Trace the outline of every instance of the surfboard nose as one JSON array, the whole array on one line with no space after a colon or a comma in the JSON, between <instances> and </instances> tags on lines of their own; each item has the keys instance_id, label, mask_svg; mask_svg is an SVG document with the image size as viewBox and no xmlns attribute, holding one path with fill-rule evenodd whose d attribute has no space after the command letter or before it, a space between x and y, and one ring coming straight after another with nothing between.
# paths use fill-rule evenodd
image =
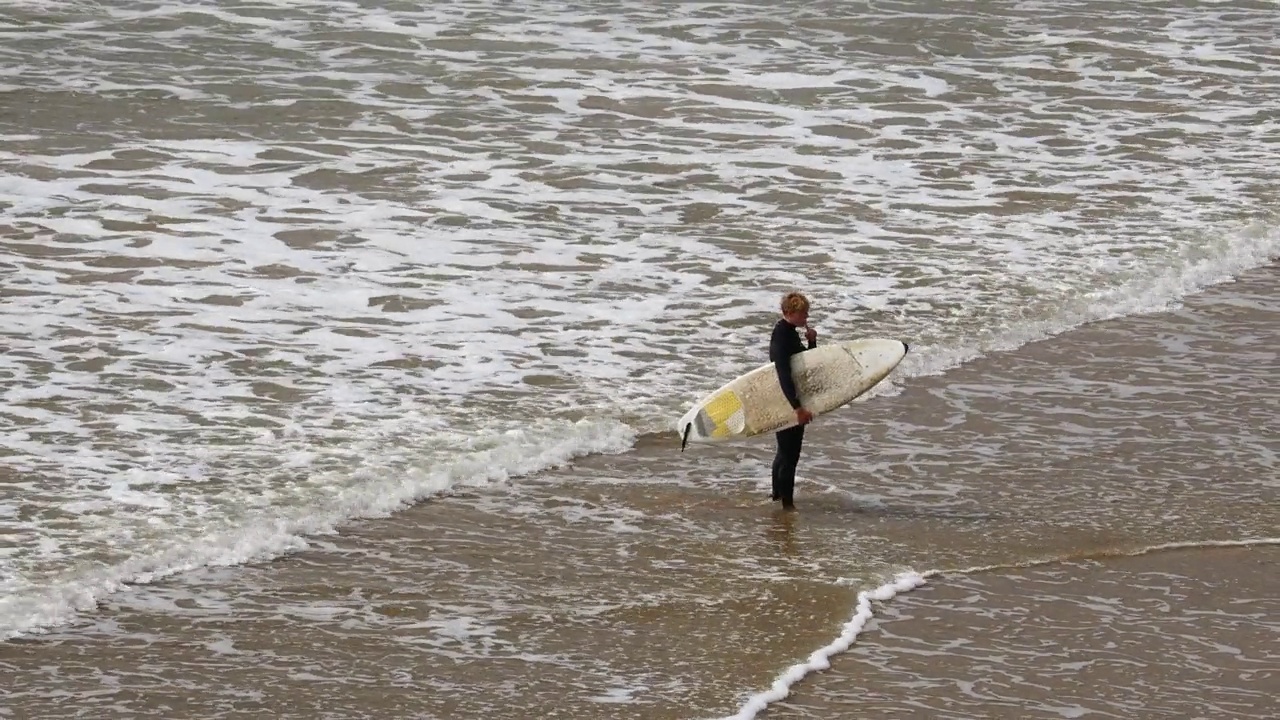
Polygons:
<instances>
[{"instance_id":1,"label":"surfboard nose","mask_svg":"<svg viewBox=\"0 0 1280 720\"><path fill-rule=\"evenodd\" d=\"M908 352L909 352L910 347L908 343L904 342L902 342L902 343L904 347L904 354Z\"/></svg>"}]
</instances>

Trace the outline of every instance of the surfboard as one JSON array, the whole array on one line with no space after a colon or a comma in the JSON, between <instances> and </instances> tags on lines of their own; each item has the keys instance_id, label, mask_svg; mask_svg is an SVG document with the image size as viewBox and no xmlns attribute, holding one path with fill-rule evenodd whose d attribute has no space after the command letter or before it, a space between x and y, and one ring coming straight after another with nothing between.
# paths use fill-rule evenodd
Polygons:
<instances>
[{"instance_id":1,"label":"surfboard","mask_svg":"<svg viewBox=\"0 0 1280 720\"><path fill-rule=\"evenodd\" d=\"M682 439L682 449L688 443L715 443L747 438L796 426L795 412L783 394L774 364L770 362L739 376L699 400L677 423L677 431ZM887 377L907 354L907 343L892 339L870 338L827 344L792 356L792 374L802 405L817 417L843 406L869 390Z\"/></svg>"}]
</instances>

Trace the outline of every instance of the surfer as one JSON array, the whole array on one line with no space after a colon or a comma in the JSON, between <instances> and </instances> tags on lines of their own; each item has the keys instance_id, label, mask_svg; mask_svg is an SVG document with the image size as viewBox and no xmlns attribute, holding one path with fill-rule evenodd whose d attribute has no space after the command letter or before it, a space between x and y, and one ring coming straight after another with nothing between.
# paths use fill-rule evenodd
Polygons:
<instances>
[{"instance_id":1,"label":"surfer","mask_svg":"<svg viewBox=\"0 0 1280 720\"><path fill-rule=\"evenodd\" d=\"M809 301L802 293L793 292L785 294L781 301L782 317L773 328L769 350L769 360L774 363L783 393L795 412L799 425L776 432L777 450L772 466L772 501L782 500L784 510L794 510L793 498L795 474L801 451L805 426L814 416L803 406L798 396L791 370L791 356L817 346L817 331L808 325ZM804 328L807 348L801 342L796 332L798 328Z\"/></svg>"}]
</instances>

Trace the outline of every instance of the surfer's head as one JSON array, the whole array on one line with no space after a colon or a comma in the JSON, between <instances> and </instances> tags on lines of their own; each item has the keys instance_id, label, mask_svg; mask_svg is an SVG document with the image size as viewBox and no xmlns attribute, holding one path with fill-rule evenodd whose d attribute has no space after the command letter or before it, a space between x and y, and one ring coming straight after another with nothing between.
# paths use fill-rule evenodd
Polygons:
<instances>
[{"instance_id":1,"label":"surfer's head","mask_svg":"<svg viewBox=\"0 0 1280 720\"><path fill-rule=\"evenodd\" d=\"M783 317L790 323L798 327L807 325L810 304L806 296L798 292L789 292L783 296L780 306Z\"/></svg>"}]
</instances>

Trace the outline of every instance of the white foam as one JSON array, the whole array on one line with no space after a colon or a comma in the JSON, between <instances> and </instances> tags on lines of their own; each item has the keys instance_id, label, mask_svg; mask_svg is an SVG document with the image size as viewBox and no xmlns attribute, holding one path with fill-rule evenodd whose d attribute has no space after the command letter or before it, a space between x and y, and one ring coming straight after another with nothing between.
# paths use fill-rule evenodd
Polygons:
<instances>
[{"instance_id":1,"label":"white foam","mask_svg":"<svg viewBox=\"0 0 1280 720\"><path fill-rule=\"evenodd\" d=\"M926 583L923 575L909 572L898 575L893 581L872 590L860 592L854 615L843 627L839 636L830 644L814 651L805 661L792 665L777 678L769 689L751 696L735 715L728 716L723 720L751 720L770 704L785 699L790 693L792 687L810 673L829 669L831 656L848 651L874 613L873 602L884 602L903 592L907 592Z\"/></svg>"},{"instance_id":2,"label":"white foam","mask_svg":"<svg viewBox=\"0 0 1280 720\"><path fill-rule=\"evenodd\" d=\"M643 687L617 687L607 689L604 693L586 698L589 701L608 704L633 704L638 702L633 696L638 692L642 692L648 688Z\"/></svg>"},{"instance_id":3,"label":"white foam","mask_svg":"<svg viewBox=\"0 0 1280 720\"><path fill-rule=\"evenodd\" d=\"M385 516L409 503L462 486L483 486L558 465L584 454L621 452L632 446L635 432L623 424L582 421L573 424L549 423L486 438L462 435L441 441L446 447L437 453L418 455L417 464L396 464L393 457L373 455L354 476L344 470L336 478L311 477L311 487L284 488L281 498L243 496L231 507L254 508L229 517L225 511L159 518L154 512L168 503L163 497L115 490L113 502L97 507L82 502L74 509L79 512L112 507L116 526L112 531L130 550L119 562L74 568L31 582L6 577L0 584L0 640L64 624L111 593L199 567L232 565L276 556L308 547L308 536L333 532L337 524L352 518ZM141 505L147 510L132 522L127 519L128 505ZM56 543L46 547L54 557L63 549ZM159 525L148 537L144 526Z\"/></svg>"},{"instance_id":4,"label":"white foam","mask_svg":"<svg viewBox=\"0 0 1280 720\"><path fill-rule=\"evenodd\" d=\"M0 308L0 399L14 423L5 464L42 481L0 495L27 522L8 564L27 592L49 594L27 610L63 616L61 597L98 596L120 582L171 567L291 547L299 534L444 489L528 473L576 453L626 447L634 433L663 430L706 390L760 362L779 291L798 286L811 293L822 337L899 336L913 346L894 383L1109 316L1165 308L1187 294L1280 255L1280 232L1257 204L1278 182L1267 141L1276 128L1260 114L1279 75L1256 11L1189 8L1145 31L1146 15L1118 10L1085 26L1059 20L1051 3L998 18L1007 35L970 38L979 56L885 62L857 40L931 17L876 7L852 29L802 8L700 4L542 7L530 16L489 0L466 2L475 48L441 47L459 20L456 3L369 9L357 3L307 0L260 9L44 2L50 18L0 42L0 77L19 92L75 91L77 113L118 106L128 94L163 95L154 110L197 119L218 108L217 127L168 123L160 137L126 123L84 123L63 135L30 131L5 136L0 156L0 278L9 294ZM1108 66L1115 28L1137 35L1123 47L1151 59L1135 72ZM201 542L210 523L226 547L183 559L164 541ZM1172 139L1172 148L1129 157L1138 130ZM82 578L75 562L109 546L107 575ZM239 52L172 55L154 47L217 48L230 40ZM75 509L86 526L49 523L47 508ZM322 124L296 106L339 99ZM970 83L1002 87L999 99L966 96ZM746 28L761 19L778 29L767 43ZM1183 81L1229 71L1229 85ZM557 433L588 416L596 431ZM1096 42L1097 52L1071 53L1078 40ZM541 48L514 63L521 42ZM1258 68L1241 75L1225 61ZM145 61L118 63L122 50Z\"/></svg>"}]
</instances>

